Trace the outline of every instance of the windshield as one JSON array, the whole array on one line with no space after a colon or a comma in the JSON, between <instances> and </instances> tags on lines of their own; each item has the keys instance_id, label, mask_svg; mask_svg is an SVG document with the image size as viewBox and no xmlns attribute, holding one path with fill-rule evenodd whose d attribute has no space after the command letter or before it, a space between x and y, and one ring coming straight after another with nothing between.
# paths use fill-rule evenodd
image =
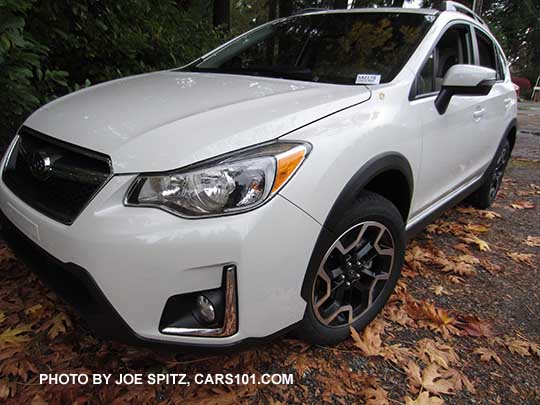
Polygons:
<instances>
[{"instance_id":1,"label":"windshield","mask_svg":"<svg viewBox=\"0 0 540 405\"><path fill-rule=\"evenodd\" d=\"M432 24L434 16L410 13L376 12L354 13L335 13L302 15L272 22L236 39L231 43L203 60L199 60L188 66L184 70L274 77L339 84L373 84L389 82L397 75Z\"/></svg>"}]
</instances>

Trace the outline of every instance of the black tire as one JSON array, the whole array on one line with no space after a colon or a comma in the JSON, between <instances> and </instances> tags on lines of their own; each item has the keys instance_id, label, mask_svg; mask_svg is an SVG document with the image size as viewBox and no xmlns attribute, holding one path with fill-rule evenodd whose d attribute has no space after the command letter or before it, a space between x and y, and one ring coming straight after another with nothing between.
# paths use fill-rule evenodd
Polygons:
<instances>
[{"instance_id":1,"label":"black tire","mask_svg":"<svg viewBox=\"0 0 540 405\"><path fill-rule=\"evenodd\" d=\"M486 179L481 187L469 196L467 200L473 206L480 209L486 209L490 207L494 201L500 188L506 167L510 158L511 150L511 146L508 138L505 138L498 149L495 157L488 169L486 173Z\"/></svg>"},{"instance_id":2,"label":"black tire","mask_svg":"<svg viewBox=\"0 0 540 405\"><path fill-rule=\"evenodd\" d=\"M364 329L382 309L394 289L400 274L403 263L406 242L404 221L398 209L387 199L377 194L365 191L358 197L355 205L345 212L334 224L326 224L334 236L319 238L308 267L302 293L307 302L306 312L297 332L300 337L312 343L322 345L332 345L345 340L350 334L350 325L359 330ZM323 313L339 308L338 298L341 298L342 309L346 306L346 294L350 294L350 301L358 304L358 308L324 318ZM345 281L339 281L351 274L351 256L354 263L354 277ZM339 274L340 270L343 273L328 283L324 276ZM373 286L368 288L370 277L367 273L373 274ZM393 256L389 255L389 244L393 243ZM352 246L359 242L344 255L345 246ZM328 296L328 291L335 287L333 295ZM387 277L387 279L375 281L375 277ZM344 287L342 282L352 281L348 286ZM367 288L368 303L364 303ZM336 316L330 322L326 323L332 316ZM320 305L319 309L315 309L315 304ZM321 298L321 290L325 292ZM335 269L337 263L342 263Z\"/></svg>"}]
</instances>

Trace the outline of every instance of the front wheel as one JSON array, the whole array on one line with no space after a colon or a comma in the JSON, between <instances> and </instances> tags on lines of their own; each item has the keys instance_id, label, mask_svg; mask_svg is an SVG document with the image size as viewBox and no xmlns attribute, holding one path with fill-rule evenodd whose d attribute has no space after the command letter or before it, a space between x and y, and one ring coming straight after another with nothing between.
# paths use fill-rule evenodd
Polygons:
<instances>
[{"instance_id":1,"label":"front wheel","mask_svg":"<svg viewBox=\"0 0 540 405\"><path fill-rule=\"evenodd\" d=\"M330 224L329 228L335 230L336 238L325 239L318 242L307 272L305 293L307 300L307 308L299 331L300 337L317 344L334 344L348 338L350 325L361 331L382 309L396 285L403 262L405 247L404 222L398 210L390 201L374 193L365 192L360 195L355 206L346 212L336 224Z\"/></svg>"}]
</instances>

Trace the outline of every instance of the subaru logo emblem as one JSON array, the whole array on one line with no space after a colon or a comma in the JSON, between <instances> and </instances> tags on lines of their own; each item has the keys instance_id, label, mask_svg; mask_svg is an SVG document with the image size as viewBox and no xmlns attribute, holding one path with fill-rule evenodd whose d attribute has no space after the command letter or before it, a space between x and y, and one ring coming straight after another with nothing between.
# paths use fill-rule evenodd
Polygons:
<instances>
[{"instance_id":1,"label":"subaru logo emblem","mask_svg":"<svg viewBox=\"0 0 540 405\"><path fill-rule=\"evenodd\" d=\"M36 178L43 181L48 179L50 177L52 170L51 158L44 152L37 151L32 153L29 157L29 169L32 175Z\"/></svg>"}]
</instances>

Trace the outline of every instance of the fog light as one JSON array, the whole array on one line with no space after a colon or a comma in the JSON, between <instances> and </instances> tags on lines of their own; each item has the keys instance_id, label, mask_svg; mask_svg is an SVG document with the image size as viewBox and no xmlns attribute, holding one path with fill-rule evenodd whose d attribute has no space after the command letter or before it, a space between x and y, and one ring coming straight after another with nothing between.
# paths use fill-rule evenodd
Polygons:
<instances>
[{"instance_id":1,"label":"fog light","mask_svg":"<svg viewBox=\"0 0 540 405\"><path fill-rule=\"evenodd\" d=\"M233 264L223 267L223 277L221 287L212 289L180 294L169 297L165 305L159 324L159 331L164 334L190 336L225 337L234 335L238 330L238 323L236 287L236 268Z\"/></svg>"},{"instance_id":2,"label":"fog light","mask_svg":"<svg viewBox=\"0 0 540 405\"><path fill-rule=\"evenodd\" d=\"M216 318L216 311L213 304L207 297L203 295L199 295L196 299L195 315L199 320L204 322L210 324L214 322Z\"/></svg>"}]
</instances>

